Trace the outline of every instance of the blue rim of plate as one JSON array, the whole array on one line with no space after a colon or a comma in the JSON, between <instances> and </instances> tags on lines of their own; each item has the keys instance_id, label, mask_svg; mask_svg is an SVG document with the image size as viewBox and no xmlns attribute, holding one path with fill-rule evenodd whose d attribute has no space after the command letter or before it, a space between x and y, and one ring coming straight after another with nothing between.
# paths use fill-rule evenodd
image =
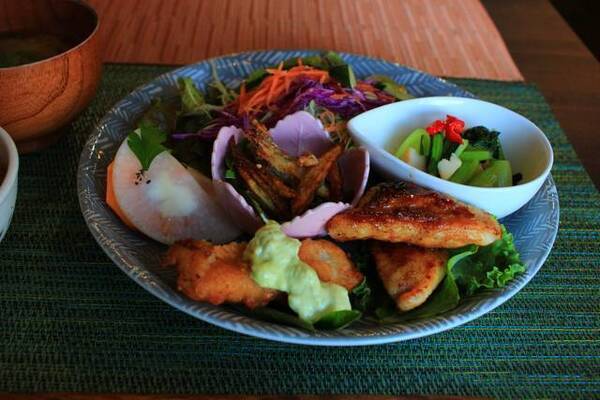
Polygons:
<instances>
[{"instance_id":1,"label":"blue rim of plate","mask_svg":"<svg viewBox=\"0 0 600 400\"><path fill-rule=\"evenodd\" d=\"M174 307L196 318L228 330L269 340L299 344L329 346L351 346L381 344L418 338L448 330L473 320L499 306L520 291L534 276L546 260L556 237L559 221L559 202L556 187L550 175L533 199L521 209L502 221L513 234L527 271L502 289L483 291L467 298L455 309L436 317L402 323L380 324L374 320L364 319L343 330L310 332L297 328L256 319L227 306L215 306L190 300L176 290L176 273L159 266L160 256L167 248L126 228L110 210L104 201L106 168L120 144L130 130L135 120L144 110L154 96L172 96L176 91L177 77L190 76L201 88L210 80L211 68L215 66L221 79L228 85L234 85L255 68L271 65L288 58L316 54L318 50L274 50L243 52L210 59L170 71L137 88L111 108L95 127L82 152L77 175L80 206L87 225L94 238L109 257L126 275L155 296ZM447 95L465 97L475 97L470 93L440 78L388 61L354 54L340 53L352 66L359 78L375 73L387 75L406 86L415 97Z\"/></svg>"}]
</instances>

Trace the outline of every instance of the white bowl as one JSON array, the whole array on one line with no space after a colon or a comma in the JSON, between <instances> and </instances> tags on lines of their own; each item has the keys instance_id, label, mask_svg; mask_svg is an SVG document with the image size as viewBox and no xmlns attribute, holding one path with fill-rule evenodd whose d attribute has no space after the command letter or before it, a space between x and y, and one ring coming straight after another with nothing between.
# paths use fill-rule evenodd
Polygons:
<instances>
[{"instance_id":1,"label":"white bowl","mask_svg":"<svg viewBox=\"0 0 600 400\"><path fill-rule=\"evenodd\" d=\"M5 130L0 127L0 241L4 238L11 221L15 206L17 191L17 180L19 161L16 147L12 139ZM5 174L1 175L3 170L5 170Z\"/></svg>"},{"instance_id":2,"label":"white bowl","mask_svg":"<svg viewBox=\"0 0 600 400\"><path fill-rule=\"evenodd\" d=\"M417 184L449 195L487 211L501 219L516 211L529 201L540 188L550 171L553 163L553 154L551 146L543 132L534 124L523 116L501 106L475 99L454 97L429 97L407 100L387 105L362 113L349 121L348 127L354 141L368 149L374 167L388 178L413 182ZM436 119L445 120L447 113L465 121L466 128L481 125L501 132L500 139L506 158L510 161L513 173L522 173L523 180L516 186L497 188L486 188L470 186L447 181L419 170L400 160L392 154L407 135L417 128L424 128Z\"/></svg>"}]
</instances>

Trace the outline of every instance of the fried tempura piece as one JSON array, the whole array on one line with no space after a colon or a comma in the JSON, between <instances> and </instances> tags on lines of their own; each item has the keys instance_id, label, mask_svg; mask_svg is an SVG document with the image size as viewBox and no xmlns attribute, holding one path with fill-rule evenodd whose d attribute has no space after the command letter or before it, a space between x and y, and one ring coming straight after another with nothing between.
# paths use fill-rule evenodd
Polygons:
<instances>
[{"instance_id":1,"label":"fried tempura piece","mask_svg":"<svg viewBox=\"0 0 600 400\"><path fill-rule=\"evenodd\" d=\"M251 309L265 305L277 296L278 291L260 287L251 277L251 266L242 259L247 243L231 243L224 245L216 245L200 240L180 241L170 247L162 262L162 266L176 266L178 271L178 289L193 300L204 301L217 305L225 303L240 303ZM320 280L340 285L350 290L362 281L362 276L343 250L331 242L323 240L304 240L299 251L299 257L316 271Z\"/></svg>"},{"instance_id":2,"label":"fried tempura piece","mask_svg":"<svg viewBox=\"0 0 600 400\"><path fill-rule=\"evenodd\" d=\"M493 216L483 211L436 192L405 183L382 183L372 188L365 194L356 207L335 216L327 223L328 234L336 240L342 241L366 239L374 239L391 242L403 242L430 248L456 248L471 244L485 246L501 238L501 227Z\"/></svg>"},{"instance_id":3,"label":"fried tempura piece","mask_svg":"<svg viewBox=\"0 0 600 400\"><path fill-rule=\"evenodd\" d=\"M401 243L394 243L372 242L371 251L374 258L379 275L388 293L394 300L398 309L402 311L411 310L424 303L445 276L448 257L447 251L436 249L428 249Z\"/></svg>"},{"instance_id":4,"label":"fried tempura piece","mask_svg":"<svg viewBox=\"0 0 600 400\"><path fill-rule=\"evenodd\" d=\"M340 145L334 145L319 158L318 164L310 168L302 177L299 185L297 189L297 195L292 199L291 210L293 215L299 215L308 208L315 195L316 191L326 178L330 170L344 150Z\"/></svg>"},{"instance_id":5,"label":"fried tempura piece","mask_svg":"<svg viewBox=\"0 0 600 400\"><path fill-rule=\"evenodd\" d=\"M321 281L325 282L334 283L344 287L349 290L352 289L362 282L363 276L356 267L345 252L339 247L330 241L326 240L320 240L304 239L298 254L300 259L314 269Z\"/></svg>"},{"instance_id":6,"label":"fried tempura piece","mask_svg":"<svg viewBox=\"0 0 600 400\"><path fill-rule=\"evenodd\" d=\"M176 266L178 270L178 289L191 299L199 301L204 301L217 305L224 303L241 303L250 309L266 305L279 293L275 290L262 288L252 279L250 265L242 261L242 256L246 247L245 243L231 243L224 245L214 245L207 241L195 240L187 240L172 245L163 259L163 266Z\"/></svg>"}]
</instances>

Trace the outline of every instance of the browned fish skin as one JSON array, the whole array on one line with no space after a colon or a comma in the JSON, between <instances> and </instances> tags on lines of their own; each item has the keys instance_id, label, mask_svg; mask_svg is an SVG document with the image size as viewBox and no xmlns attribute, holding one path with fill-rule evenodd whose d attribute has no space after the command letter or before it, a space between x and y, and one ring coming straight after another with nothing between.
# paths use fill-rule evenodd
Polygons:
<instances>
[{"instance_id":1,"label":"browned fish skin","mask_svg":"<svg viewBox=\"0 0 600 400\"><path fill-rule=\"evenodd\" d=\"M368 190L356 207L335 216L328 222L327 229L330 236L339 241L374 239L390 242L403 242L430 248L456 248L471 244L485 246L501 238L501 227L493 216L483 211L436 192L405 183L382 183Z\"/></svg>"},{"instance_id":2,"label":"browned fish skin","mask_svg":"<svg viewBox=\"0 0 600 400\"><path fill-rule=\"evenodd\" d=\"M424 248L401 243L394 243L372 242L371 251L380 277L388 293L394 300L398 309L402 311L407 311L415 308L424 303L443 279L445 275L448 255L445 250Z\"/></svg>"}]
</instances>

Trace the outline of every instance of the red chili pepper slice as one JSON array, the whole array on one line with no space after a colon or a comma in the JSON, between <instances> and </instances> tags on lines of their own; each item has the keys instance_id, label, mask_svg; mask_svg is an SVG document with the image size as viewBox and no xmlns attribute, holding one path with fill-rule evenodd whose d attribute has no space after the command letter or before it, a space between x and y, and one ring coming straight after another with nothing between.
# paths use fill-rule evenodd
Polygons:
<instances>
[{"instance_id":1,"label":"red chili pepper slice","mask_svg":"<svg viewBox=\"0 0 600 400\"><path fill-rule=\"evenodd\" d=\"M451 115L447 115L446 124L445 128L446 136L450 141L462 144L463 141L461 135L464 130L465 122Z\"/></svg>"},{"instance_id":2,"label":"red chili pepper slice","mask_svg":"<svg viewBox=\"0 0 600 400\"><path fill-rule=\"evenodd\" d=\"M461 136L464 130L465 122L451 115L447 115L446 121L436 120L426 128L426 131L432 136L440 132L444 133L446 138L450 141L460 144L462 144L463 140Z\"/></svg>"},{"instance_id":3,"label":"red chili pepper slice","mask_svg":"<svg viewBox=\"0 0 600 400\"><path fill-rule=\"evenodd\" d=\"M445 130L445 124L444 122L440 120L436 120L426 128L426 131L432 136Z\"/></svg>"}]
</instances>

